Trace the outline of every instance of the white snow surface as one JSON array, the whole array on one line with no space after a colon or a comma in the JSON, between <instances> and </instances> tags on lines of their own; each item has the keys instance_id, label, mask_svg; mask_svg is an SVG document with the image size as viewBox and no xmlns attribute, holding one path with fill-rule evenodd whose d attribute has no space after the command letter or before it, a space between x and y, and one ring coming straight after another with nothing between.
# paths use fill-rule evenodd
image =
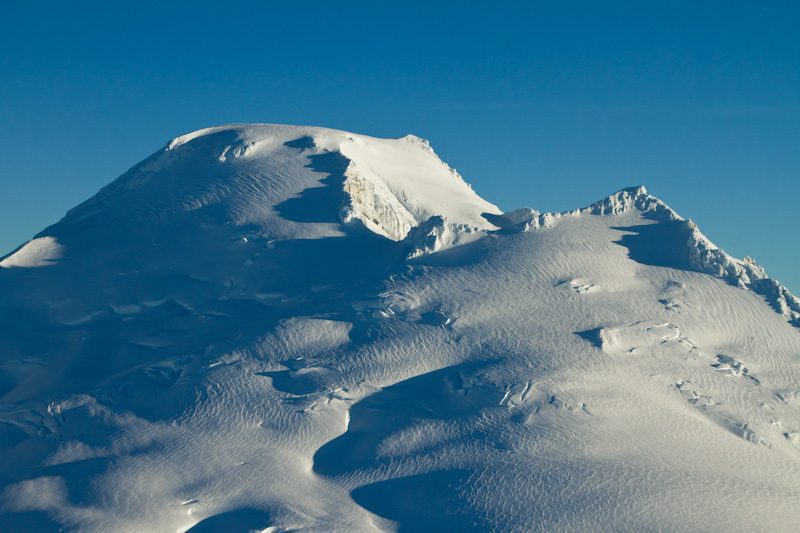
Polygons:
<instances>
[{"instance_id":1,"label":"white snow surface","mask_svg":"<svg viewBox=\"0 0 800 533\"><path fill-rule=\"evenodd\" d=\"M733 259L643 187L626 188L582 210L543 214L528 207L505 214L481 198L417 136L386 140L320 128L267 125L234 125L211 128L177 138L0 262L0 513L1 531L171 532L584 531L794 531L800 514L800 301L750 260Z\"/></svg>"},{"instance_id":2,"label":"white snow surface","mask_svg":"<svg viewBox=\"0 0 800 533\"><path fill-rule=\"evenodd\" d=\"M257 226L264 233L277 239L312 238L340 235L340 225L361 224L373 232L395 241L403 239L410 230L434 215L440 215L450 223L483 229L495 229L481 214L500 214L500 209L479 197L457 173L438 158L426 141L411 135L398 139L381 139L321 128L261 124L249 125L238 124L205 129L178 138L104 189L92 199L71 211L62 224L90 219L118 223L154 224L166 217L172 220L195 210L214 212L215 221Z\"/></svg>"},{"instance_id":3,"label":"white snow surface","mask_svg":"<svg viewBox=\"0 0 800 533\"><path fill-rule=\"evenodd\" d=\"M0 263L0 267L7 268L33 268L46 266L60 259L63 254L63 248L54 237L44 237L36 238L26 243L13 253L3 259Z\"/></svg>"}]
</instances>

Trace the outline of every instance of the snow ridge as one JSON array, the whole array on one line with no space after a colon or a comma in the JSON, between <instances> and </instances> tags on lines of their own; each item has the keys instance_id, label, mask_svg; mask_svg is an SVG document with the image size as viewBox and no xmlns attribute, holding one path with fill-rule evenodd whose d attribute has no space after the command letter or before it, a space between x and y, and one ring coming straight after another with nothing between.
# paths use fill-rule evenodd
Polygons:
<instances>
[{"instance_id":1,"label":"snow ridge","mask_svg":"<svg viewBox=\"0 0 800 533\"><path fill-rule=\"evenodd\" d=\"M785 317L794 326L800 328L800 300L779 282L768 277L764 269L748 257L740 260L729 255L712 243L691 220L686 220L659 199L649 194L643 185L623 189L583 209L558 213L540 213L528 207L490 219L498 225L515 228L520 231L529 231L550 227L563 217L571 217L591 215L600 216L618 216L637 211L649 219L670 223L677 223L676 230L686 234L685 247L689 264L693 270L711 275L743 290L750 290L764 297L773 309Z\"/></svg>"},{"instance_id":2,"label":"snow ridge","mask_svg":"<svg viewBox=\"0 0 800 533\"><path fill-rule=\"evenodd\" d=\"M683 219L663 202L657 198L649 194L644 186L637 186L623 189L587 207L570 211L551 213L541 213L530 208L524 208L505 214L498 218L498 223L502 224L504 221L506 227L514 226L522 231L528 231L543 227L549 227L562 217L572 217L589 215L604 216L615 216L634 211L645 214L654 219L664 221L682 221Z\"/></svg>"},{"instance_id":3,"label":"snow ridge","mask_svg":"<svg viewBox=\"0 0 800 533\"><path fill-rule=\"evenodd\" d=\"M606 215L617 215L636 210L660 221L679 223L681 229L687 233L686 246L689 264L694 270L711 275L743 290L750 290L766 298L767 302L793 325L800 328L800 300L779 282L768 277L764 269L747 256L743 261L729 255L715 245L702 233L694 222L682 218L662 201L648 194L644 186L622 189L605 199L579 211L579 214Z\"/></svg>"},{"instance_id":4,"label":"snow ridge","mask_svg":"<svg viewBox=\"0 0 800 533\"><path fill-rule=\"evenodd\" d=\"M644 186L637 186L623 189L604 199L583 209L579 210L578 214L607 215L618 215L635 209L642 213L649 213L661 220L683 220L675 212L659 199L649 194Z\"/></svg>"},{"instance_id":5,"label":"snow ridge","mask_svg":"<svg viewBox=\"0 0 800 533\"><path fill-rule=\"evenodd\" d=\"M0 531L302 531L306 532L447 531L635 531L676 529L676 517L696 530L793 531L800 517L800 336L774 309L799 327L800 303L749 258L739 262L712 244L697 228L640 187L626 188L586 208L554 215L526 208L504 214L482 199L418 137L379 139L320 128L266 125L234 125L207 129L177 138L0 263Z\"/></svg>"},{"instance_id":6,"label":"snow ridge","mask_svg":"<svg viewBox=\"0 0 800 533\"><path fill-rule=\"evenodd\" d=\"M348 134L347 140L340 143L338 149L350 162L345 172L344 188L348 197L342 209L341 219L345 225L359 219L368 229L396 241L403 240L411 230L434 216L441 216L454 226L450 229L457 231L492 230L497 228L488 222L483 213L501 214L501 210L478 196L456 171L438 158L427 140L411 135L392 140L374 139Z\"/></svg>"},{"instance_id":7,"label":"snow ridge","mask_svg":"<svg viewBox=\"0 0 800 533\"><path fill-rule=\"evenodd\" d=\"M644 186L624 189L605 199L581 210L579 214L608 215L618 215L635 209L658 220L668 222L678 222L683 230L687 232L686 246L689 263L693 269L713 276L741 289L750 290L766 298L769 304L779 313L786 317L793 326L800 327L800 300L779 282L768 277L764 269L747 256L743 261L729 255L712 243L691 220L685 220L660 200L648 194Z\"/></svg>"},{"instance_id":8,"label":"snow ridge","mask_svg":"<svg viewBox=\"0 0 800 533\"><path fill-rule=\"evenodd\" d=\"M270 206L293 201L312 190L304 187L320 187L313 173L330 173L329 186L339 188L338 222L344 229L361 227L394 241L404 241L410 259L476 240L493 231L529 231L553 226L560 218L591 215L612 217L637 212L651 220L680 223L677 230L686 233L687 256L692 269L723 279L729 284L759 293L794 325L800 326L800 301L778 282L768 278L762 268L727 255L659 199L649 194L644 186L627 187L585 208L559 213L543 213L527 208L504 214L474 193L457 172L439 159L427 141L411 134L397 139L380 139L322 128L260 124L234 124L203 129L173 139L161 150L106 186L93 198L71 210L63 220L69 225L101 215L103 224L143 224L184 211L221 212L236 226L254 224L270 231L272 239L333 236L339 234L330 224L298 224L278 218ZM313 172L301 180L299 170L311 160ZM194 173L185 164L195 161L203 163ZM4 261L3 267L21 259L14 254ZM213 155L213 162L204 162L207 155ZM187 181L192 172L200 177ZM312 206L317 211L325 206Z\"/></svg>"},{"instance_id":9,"label":"snow ridge","mask_svg":"<svg viewBox=\"0 0 800 533\"><path fill-rule=\"evenodd\" d=\"M759 266L749 257L739 260L729 255L715 245L700 232L696 224L689 220L684 223L689 232L687 247L689 251L689 261L693 268L700 272L706 273L723 280L732 285L745 290L750 290L766 298L770 305L779 313L786 317L789 322L796 327L800 328L800 300L795 296L784 286L776 280L769 278L763 267Z\"/></svg>"}]
</instances>

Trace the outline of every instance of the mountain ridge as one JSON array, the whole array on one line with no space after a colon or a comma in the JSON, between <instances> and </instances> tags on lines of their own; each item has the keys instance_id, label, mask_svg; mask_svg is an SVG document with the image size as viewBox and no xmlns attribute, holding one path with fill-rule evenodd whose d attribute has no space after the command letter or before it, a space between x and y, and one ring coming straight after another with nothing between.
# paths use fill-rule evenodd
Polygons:
<instances>
[{"instance_id":1,"label":"mountain ridge","mask_svg":"<svg viewBox=\"0 0 800 533\"><path fill-rule=\"evenodd\" d=\"M314 172L331 174L330 179L342 180L349 201L340 206L339 221L344 224L359 221L378 233L399 241L410 228L435 214L447 216L455 223L467 223L476 227L489 227L479 212L500 212L495 206L477 197L459 175L437 157L427 142L412 135L396 139L380 139L322 128L260 124L254 125L236 124L205 129L175 138L163 148L103 189L92 199L70 211L62 222L96 215L90 209L100 202L114 201L144 187L153 176L181 163L188 151L196 158L203 157L206 169L187 169L198 174L193 182L170 184L173 188L181 186L173 203L165 206L161 198L138 198L139 202L148 201L171 211L200 209L210 204L223 204L230 199L228 219L238 223L246 222L236 218L236 210L257 209L257 205L247 204L253 194L262 195L251 200L272 205L291 199L293 194L316 187ZM282 163L292 159L307 163L309 157L311 172L296 170L289 176L277 176L269 167L274 159ZM228 178L227 183L217 183L215 172ZM393 165L403 168L403 176L394 176ZM425 194L433 198L423 198L419 187L425 187ZM378 149L382 156L377 161L373 155ZM439 213L434 213L433 203L438 202ZM161 184L149 184L156 192ZM296 213L301 219L307 213Z\"/></svg>"},{"instance_id":2,"label":"mountain ridge","mask_svg":"<svg viewBox=\"0 0 800 533\"><path fill-rule=\"evenodd\" d=\"M797 299L750 261L731 258L642 186L625 188L583 209L543 214L528 207L505 214L480 198L418 137L382 140L325 129L262 125L211 128L179 137L0 262L0 514L0 529L107 531L442 531L665 530L789 530L800 518L800 374Z\"/></svg>"},{"instance_id":3,"label":"mountain ridge","mask_svg":"<svg viewBox=\"0 0 800 533\"><path fill-rule=\"evenodd\" d=\"M662 201L648 193L644 185L624 188L586 207L560 213L541 213L527 207L507 214L479 198L461 177L437 156L426 140L410 134L396 139L380 139L324 128L267 124L229 124L198 130L172 139L164 147L105 187L92 198L70 210L61 221L37 234L35 239L48 239L27 243L0 259L0 268L29 264L46 264L63 254L63 248L51 234L62 224L78 224L118 205L127 192L144 186L155 174L162 173L183 156L175 151L185 150L194 142L201 142L198 150L216 157L220 163L240 159L269 158L278 144L300 150L299 158L313 160L309 165L314 173L330 173L329 177L319 182L306 181L307 188L288 194L287 184L278 184L287 190L280 204L267 194L263 201L257 197L247 205L233 208L246 211L258 203L278 205L297 205L298 196L321 192L323 181L338 197L324 198L338 205L310 207L338 209L338 216L327 216L326 222L356 229L361 227L392 240L408 242L407 257L412 258L470 242L500 227L518 226L523 231L547 226L562 216L621 214L630 209L637 209L662 221L684 222L689 258L689 268L712 275L740 288L754 291L764 297L773 308L795 326L800 328L800 300L779 282L768 277L763 268L748 260L736 260L717 247L690 221L686 221ZM473 213L461 217L433 212L429 206L417 206L421 190L405 191L396 179L390 187L370 160L359 165L359 148L370 142L387 141L419 147L424 154L441 165L442 172L435 174L437 179L465 187L473 197L466 203ZM274 180L268 183L242 183L238 189L219 182L214 185L225 192L206 190L204 194L193 194L190 186L177 206L150 198L152 211L191 211L222 203L237 193L275 188ZM238 218L234 212L227 218L236 224L260 222ZM337 235L338 231L330 226L313 237ZM288 218L293 215L306 222L311 220L307 214L292 213L290 208ZM137 213L132 223L148 218L147 213ZM436 195L437 200L447 196L446 192ZM314 159L325 159L324 163L314 164ZM113 211L111 219L103 222L114 224Z\"/></svg>"}]
</instances>

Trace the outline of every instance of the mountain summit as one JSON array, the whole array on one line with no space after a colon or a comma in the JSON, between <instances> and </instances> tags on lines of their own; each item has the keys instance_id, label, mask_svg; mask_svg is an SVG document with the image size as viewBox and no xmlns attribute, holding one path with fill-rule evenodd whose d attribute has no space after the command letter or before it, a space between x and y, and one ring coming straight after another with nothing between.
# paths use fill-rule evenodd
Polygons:
<instances>
[{"instance_id":1,"label":"mountain summit","mask_svg":"<svg viewBox=\"0 0 800 533\"><path fill-rule=\"evenodd\" d=\"M99 224L155 224L164 218L254 226L273 239L314 238L338 235L342 228L360 226L395 241L403 239L411 229L435 215L443 216L449 223L483 229L491 228L481 213L500 214L499 208L479 198L456 172L439 159L426 141L411 135L398 139L380 139L322 128L269 125L230 125L202 130L174 139L166 147L132 169L85 203L70 211L60 225L67 226L83 222ZM198 219L193 219L191 213L198 211Z\"/></svg>"},{"instance_id":2,"label":"mountain summit","mask_svg":"<svg viewBox=\"0 0 800 533\"><path fill-rule=\"evenodd\" d=\"M0 529L11 531L359 531L792 530L800 518L800 301L749 259L733 259L642 186L624 189L590 206L565 213L542 213L526 207L506 214L480 197L418 137L380 139L323 128L229 124L178 137L0 262Z\"/></svg>"}]
</instances>

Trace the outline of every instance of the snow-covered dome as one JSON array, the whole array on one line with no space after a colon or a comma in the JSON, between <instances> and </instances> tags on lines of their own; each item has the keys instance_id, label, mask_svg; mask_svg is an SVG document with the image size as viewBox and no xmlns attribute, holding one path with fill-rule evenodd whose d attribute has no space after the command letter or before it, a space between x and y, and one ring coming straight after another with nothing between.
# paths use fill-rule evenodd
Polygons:
<instances>
[{"instance_id":1,"label":"snow-covered dome","mask_svg":"<svg viewBox=\"0 0 800 533\"><path fill-rule=\"evenodd\" d=\"M344 228L361 225L375 233L396 241L404 238L413 227L436 215L444 217L449 223L481 229L495 228L481 215L501 213L497 207L479 197L456 172L438 158L426 141L411 135L396 139L381 139L323 128L259 124L237 124L204 129L174 139L163 149L133 168L88 201L72 210L60 224L65 229L74 224L154 224L164 219L174 222L192 212L206 223L229 223L257 226L273 239L314 238L337 235Z\"/></svg>"}]
</instances>

